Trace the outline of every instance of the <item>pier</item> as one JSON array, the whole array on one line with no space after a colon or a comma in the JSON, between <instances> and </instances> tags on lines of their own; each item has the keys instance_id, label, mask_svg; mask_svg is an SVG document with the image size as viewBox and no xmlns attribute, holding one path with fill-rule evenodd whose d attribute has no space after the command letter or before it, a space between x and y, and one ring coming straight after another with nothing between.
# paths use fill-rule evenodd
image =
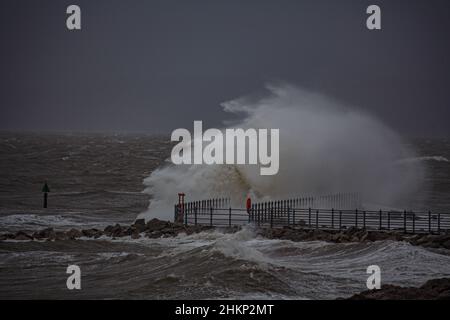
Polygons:
<instances>
[{"instance_id":1,"label":"pier","mask_svg":"<svg viewBox=\"0 0 450 320\"><path fill-rule=\"evenodd\" d=\"M275 228L289 227L307 229L330 230L343 230L353 227L360 229L379 231L397 231L405 233L424 233L433 234L450 233L450 213L444 213L428 211L394 210L363 210L359 194L337 194L323 197L309 197L256 203L252 204L250 209L232 207L230 199L220 198L196 201L175 205L175 220L188 225L195 225L223 227L241 226L247 224L251 224L255 226Z\"/></svg>"}]
</instances>

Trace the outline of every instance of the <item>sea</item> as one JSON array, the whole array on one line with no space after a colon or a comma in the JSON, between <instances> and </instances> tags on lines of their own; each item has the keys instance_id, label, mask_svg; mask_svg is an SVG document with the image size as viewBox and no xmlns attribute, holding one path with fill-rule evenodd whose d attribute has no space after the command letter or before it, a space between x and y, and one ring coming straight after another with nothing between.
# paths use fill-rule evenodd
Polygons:
<instances>
[{"instance_id":1,"label":"sea","mask_svg":"<svg viewBox=\"0 0 450 320\"><path fill-rule=\"evenodd\" d=\"M378 265L381 270L381 282L405 286L418 286L433 278L450 277L450 253L444 249L427 249L404 242L382 241L371 243L328 243L319 241L299 242L263 238L257 235L253 226L249 225L234 233L228 233L219 229L191 235L182 234L173 238L141 239L103 237L96 239L85 238L63 241L0 241L0 299L333 299L350 296L366 289L367 266ZM151 192L143 192L145 187L143 181L159 168L165 166L173 145L168 136L132 134L93 134L19 133L1 132L0 137L0 233L11 233L21 230L30 232L50 227L59 230L94 228L102 229L113 224L130 225L141 213L146 211L152 200ZM426 178L420 194L420 208L450 213L450 139L415 138L408 140L418 156L407 160L422 163L426 168ZM66 272L68 265L78 265L81 271L81 290L68 290L66 283L69 276ZM48 208L44 209L42 187L46 180L50 189Z\"/></svg>"}]
</instances>

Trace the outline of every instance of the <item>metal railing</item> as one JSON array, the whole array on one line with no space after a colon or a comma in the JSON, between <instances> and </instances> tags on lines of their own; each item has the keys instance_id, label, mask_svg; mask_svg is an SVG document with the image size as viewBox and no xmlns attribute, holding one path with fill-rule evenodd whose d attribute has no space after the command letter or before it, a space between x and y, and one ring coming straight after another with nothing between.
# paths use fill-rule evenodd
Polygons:
<instances>
[{"instance_id":1,"label":"metal railing","mask_svg":"<svg viewBox=\"0 0 450 320\"><path fill-rule=\"evenodd\" d=\"M444 213L421 212L405 211L387 211L357 210L313 209L284 208L280 209L271 207L267 208L256 204L249 213L250 221L254 222L257 226L268 226L272 227L283 226L300 226L305 228L326 230L331 229L339 230L346 229L353 227L370 230L387 231L395 230L407 233L441 233L450 231L450 214Z\"/></svg>"},{"instance_id":2,"label":"metal railing","mask_svg":"<svg viewBox=\"0 0 450 320\"><path fill-rule=\"evenodd\" d=\"M175 205L175 217L176 221L182 222L186 225L200 225L229 227L251 223L257 226L274 228L286 226L325 230L343 230L352 227L369 230L388 231L394 230L406 233L426 233L435 234L450 232L450 213L419 212L409 211L367 210L301 208L289 207L289 201L279 201L254 204L248 209L227 207L230 203L229 199L214 199L188 203L181 205Z\"/></svg>"}]
</instances>

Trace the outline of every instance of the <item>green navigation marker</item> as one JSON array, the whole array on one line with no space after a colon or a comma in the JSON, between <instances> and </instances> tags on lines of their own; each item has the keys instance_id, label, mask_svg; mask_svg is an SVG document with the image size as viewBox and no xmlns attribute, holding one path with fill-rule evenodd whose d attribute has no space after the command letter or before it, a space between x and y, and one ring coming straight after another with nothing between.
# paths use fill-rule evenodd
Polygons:
<instances>
[{"instance_id":1,"label":"green navigation marker","mask_svg":"<svg viewBox=\"0 0 450 320\"><path fill-rule=\"evenodd\" d=\"M47 184L47 183L46 181L42 189L42 192L46 193L50 192L50 190Z\"/></svg>"},{"instance_id":2,"label":"green navigation marker","mask_svg":"<svg viewBox=\"0 0 450 320\"><path fill-rule=\"evenodd\" d=\"M46 181L42 189L43 194L44 192L44 197L43 208L47 208L47 202L48 194L50 191L50 190L48 186Z\"/></svg>"}]
</instances>

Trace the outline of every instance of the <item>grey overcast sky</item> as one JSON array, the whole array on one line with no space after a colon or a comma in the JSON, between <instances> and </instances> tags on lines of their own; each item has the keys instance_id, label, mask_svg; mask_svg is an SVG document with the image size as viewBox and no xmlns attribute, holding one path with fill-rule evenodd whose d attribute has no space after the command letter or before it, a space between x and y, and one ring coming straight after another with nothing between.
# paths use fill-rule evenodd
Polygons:
<instances>
[{"instance_id":1,"label":"grey overcast sky","mask_svg":"<svg viewBox=\"0 0 450 320\"><path fill-rule=\"evenodd\" d=\"M273 0L147 0L53 0L2 0L0 6L0 73L1 81L0 110L0 130L156 132L169 132L179 127L191 128L193 120L204 120L209 127L218 126L226 116L219 105L223 101L261 91L266 82L285 81L334 97L343 102L368 110L405 135L450 136L450 46L449 42L450 16L450 1L427 0L351 1L321 0L295 1ZM80 5L82 12L82 30L73 32L66 29L66 7L71 4ZM366 30L366 7L371 4L380 5L382 12L382 31Z\"/></svg>"}]
</instances>

